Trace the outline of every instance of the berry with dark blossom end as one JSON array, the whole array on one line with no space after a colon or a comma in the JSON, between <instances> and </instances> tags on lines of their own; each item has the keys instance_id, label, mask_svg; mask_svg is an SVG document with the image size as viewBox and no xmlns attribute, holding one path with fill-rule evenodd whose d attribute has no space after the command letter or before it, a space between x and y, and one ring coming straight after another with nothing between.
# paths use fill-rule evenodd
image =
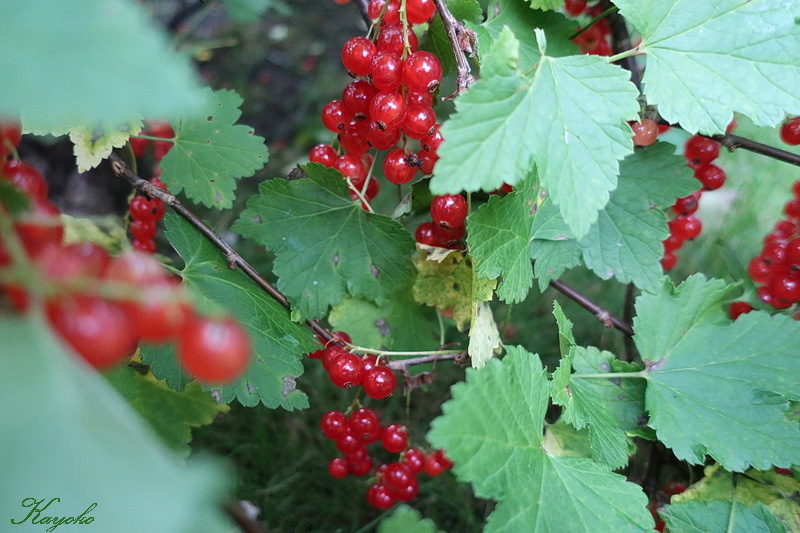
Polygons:
<instances>
[{"instance_id":1,"label":"berry with dark blossom end","mask_svg":"<svg viewBox=\"0 0 800 533\"><path fill-rule=\"evenodd\" d=\"M366 408L359 408L351 414L348 424L351 431L357 438L367 444L375 442L381 438L381 425L378 416L372 409Z\"/></svg>"},{"instance_id":2,"label":"berry with dark blossom end","mask_svg":"<svg viewBox=\"0 0 800 533\"><path fill-rule=\"evenodd\" d=\"M434 223L446 228L453 228L464 224L467 214L468 206L465 198L459 194L447 194L435 196L430 207L430 212Z\"/></svg>"},{"instance_id":3,"label":"berry with dark blossom end","mask_svg":"<svg viewBox=\"0 0 800 533\"><path fill-rule=\"evenodd\" d=\"M720 149L720 143L706 137L699 135L694 135L687 140L684 147L684 155L688 161L690 166L695 167L704 163L709 163L718 157Z\"/></svg>"},{"instance_id":4,"label":"berry with dark blossom end","mask_svg":"<svg viewBox=\"0 0 800 533\"><path fill-rule=\"evenodd\" d=\"M346 415L341 411L337 410L333 410L325 413L320 421L320 427L324 435L331 440L335 440L344 436L348 428L348 421Z\"/></svg>"},{"instance_id":5,"label":"berry with dark blossom end","mask_svg":"<svg viewBox=\"0 0 800 533\"><path fill-rule=\"evenodd\" d=\"M372 99L377 92L374 87L364 80L356 80L347 85L343 91L342 96L342 101L347 111L352 114L357 121L362 121L368 119L369 106Z\"/></svg>"},{"instance_id":6,"label":"berry with dark blossom end","mask_svg":"<svg viewBox=\"0 0 800 533\"><path fill-rule=\"evenodd\" d=\"M388 397L395 390L397 383L397 379L394 373L389 367L380 364L374 366L364 377L362 381L362 385L367 395L374 399L382 399Z\"/></svg>"},{"instance_id":7,"label":"berry with dark blossom end","mask_svg":"<svg viewBox=\"0 0 800 533\"><path fill-rule=\"evenodd\" d=\"M780 137L786 144L794 146L800 145L800 117L793 117L782 125L780 129Z\"/></svg>"},{"instance_id":8,"label":"berry with dark blossom end","mask_svg":"<svg viewBox=\"0 0 800 533\"><path fill-rule=\"evenodd\" d=\"M324 127L333 132L338 133L344 130L347 124L349 124L353 117L351 113L346 109L342 100L335 99L327 103L323 109L322 114L322 120Z\"/></svg>"},{"instance_id":9,"label":"berry with dark blossom end","mask_svg":"<svg viewBox=\"0 0 800 533\"><path fill-rule=\"evenodd\" d=\"M688 196L676 199L676 200L672 207L673 212L680 215L690 215L696 212L699 206L699 200L701 196L701 191L697 191Z\"/></svg>"},{"instance_id":10,"label":"berry with dark blossom end","mask_svg":"<svg viewBox=\"0 0 800 533\"><path fill-rule=\"evenodd\" d=\"M382 91L375 95L370 104L370 119L382 130L390 130L399 128L404 122L406 111L406 105L405 101L400 93L395 91Z\"/></svg>"},{"instance_id":11,"label":"berry with dark blossom end","mask_svg":"<svg viewBox=\"0 0 800 533\"><path fill-rule=\"evenodd\" d=\"M402 76L403 82L410 91L417 92L424 92L433 93L438 86L442 76L442 67L437 57L432 53L425 51L419 51L411 54L404 63Z\"/></svg>"},{"instance_id":12,"label":"berry with dark blossom end","mask_svg":"<svg viewBox=\"0 0 800 533\"><path fill-rule=\"evenodd\" d=\"M389 182L400 185L410 182L414 177L417 171L417 166L412 164L413 162L410 156L416 157L411 151L402 148L392 149L385 157L383 164L383 169L384 175Z\"/></svg>"}]
</instances>

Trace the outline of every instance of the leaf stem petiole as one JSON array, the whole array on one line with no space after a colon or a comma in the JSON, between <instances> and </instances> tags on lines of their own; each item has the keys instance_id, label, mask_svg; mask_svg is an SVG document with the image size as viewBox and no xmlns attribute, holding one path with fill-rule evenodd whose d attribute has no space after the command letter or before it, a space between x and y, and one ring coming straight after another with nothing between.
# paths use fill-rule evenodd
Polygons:
<instances>
[{"instance_id":1,"label":"leaf stem petiole","mask_svg":"<svg viewBox=\"0 0 800 533\"><path fill-rule=\"evenodd\" d=\"M578 378L593 379L603 379L626 378L646 378L647 376L645 371L640 371L638 372L630 372L608 373L584 374L579 374L577 373L571 374L570 379Z\"/></svg>"},{"instance_id":2,"label":"leaf stem petiole","mask_svg":"<svg viewBox=\"0 0 800 533\"><path fill-rule=\"evenodd\" d=\"M609 57L607 59L609 63L614 63L624 59L630 57L637 55L640 53L638 46L623 52L619 53Z\"/></svg>"}]
</instances>

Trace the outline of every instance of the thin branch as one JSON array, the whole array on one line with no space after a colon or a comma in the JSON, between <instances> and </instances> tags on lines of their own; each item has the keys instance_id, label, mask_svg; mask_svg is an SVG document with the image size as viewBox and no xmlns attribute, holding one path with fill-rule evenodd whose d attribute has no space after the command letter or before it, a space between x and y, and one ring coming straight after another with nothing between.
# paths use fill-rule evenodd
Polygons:
<instances>
[{"instance_id":1,"label":"thin branch","mask_svg":"<svg viewBox=\"0 0 800 533\"><path fill-rule=\"evenodd\" d=\"M138 191L151 198L157 198L161 200L204 235L207 239L225 255L229 268L233 269L238 267L260 287L285 308L291 311L291 305L283 293L266 280L227 243L200 219L179 202L176 197L136 175L125 162L116 154L112 153L108 158L116 175L127 179ZM306 320L308 327L327 342L333 339L332 333L315 321Z\"/></svg>"},{"instance_id":2,"label":"thin branch","mask_svg":"<svg viewBox=\"0 0 800 533\"><path fill-rule=\"evenodd\" d=\"M435 3L442 20L455 57L457 68L457 85L456 92L444 99L452 99L467 90L469 84L474 81L468 61L465 52L474 55L477 47L477 35L471 30L467 28L462 24L452 15L447 6L446 0L434 0Z\"/></svg>"},{"instance_id":3,"label":"thin branch","mask_svg":"<svg viewBox=\"0 0 800 533\"><path fill-rule=\"evenodd\" d=\"M709 136L708 137L717 141L731 152L740 148L767 156L796 166L800 166L800 156L791 152L732 134L719 135Z\"/></svg>"},{"instance_id":4,"label":"thin branch","mask_svg":"<svg viewBox=\"0 0 800 533\"><path fill-rule=\"evenodd\" d=\"M635 285L632 283L627 283L625 296L623 320L628 324L632 324L633 317L635 309L634 304ZM637 350L632 338L627 334L623 339L624 343L625 359L626 361L631 362L634 360L637 354Z\"/></svg>"},{"instance_id":5,"label":"thin branch","mask_svg":"<svg viewBox=\"0 0 800 533\"><path fill-rule=\"evenodd\" d=\"M634 334L630 324L612 314L607 310L589 299L571 287L562 282L557 280L550 281L550 286L567 296L586 309L593 313L605 327L612 327L630 336Z\"/></svg>"},{"instance_id":6,"label":"thin branch","mask_svg":"<svg viewBox=\"0 0 800 533\"><path fill-rule=\"evenodd\" d=\"M409 366L428 363L445 360L455 360L464 358L466 352L460 351L457 353L447 353L433 354L425 356L391 361L385 365L394 370L400 370Z\"/></svg>"},{"instance_id":7,"label":"thin branch","mask_svg":"<svg viewBox=\"0 0 800 533\"><path fill-rule=\"evenodd\" d=\"M257 523L255 519L242 502L232 501L225 504L223 507L225 511L228 515L244 533L266 533L266 531Z\"/></svg>"}]
</instances>

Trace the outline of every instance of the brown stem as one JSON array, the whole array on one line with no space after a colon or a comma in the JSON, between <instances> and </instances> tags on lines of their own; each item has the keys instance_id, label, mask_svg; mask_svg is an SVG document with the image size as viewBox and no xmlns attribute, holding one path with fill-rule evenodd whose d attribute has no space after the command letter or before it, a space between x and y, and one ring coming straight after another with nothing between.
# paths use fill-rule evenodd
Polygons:
<instances>
[{"instance_id":1,"label":"brown stem","mask_svg":"<svg viewBox=\"0 0 800 533\"><path fill-rule=\"evenodd\" d=\"M634 333L630 324L617 317L604 308L589 299L571 287L562 282L557 280L550 281L550 286L567 296L586 309L592 312L605 327L612 327L623 332L631 337Z\"/></svg>"},{"instance_id":2,"label":"brown stem","mask_svg":"<svg viewBox=\"0 0 800 533\"><path fill-rule=\"evenodd\" d=\"M244 533L266 533L266 530L261 527L251 516L240 502L231 501L224 505L224 510L228 515Z\"/></svg>"},{"instance_id":3,"label":"brown stem","mask_svg":"<svg viewBox=\"0 0 800 533\"><path fill-rule=\"evenodd\" d=\"M731 152L740 148L767 156L796 166L800 166L800 156L791 152L732 134L708 136L710 138L717 141Z\"/></svg>"},{"instance_id":4,"label":"brown stem","mask_svg":"<svg viewBox=\"0 0 800 533\"><path fill-rule=\"evenodd\" d=\"M401 370L409 366L428 363L445 360L464 358L465 352L459 352L461 353L434 354L412 358L394 360L387 363L385 365L394 370Z\"/></svg>"},{"instance_id":5,"label":"brown stem","mask_svg":"<svg viewBox=\"0 0 800 533\"><path fill-rule=\"evenodd\" d=\"M225 255L229 268L233 269L238 267L260 287L285 308L291 311L291 305L285 296L275 287L265 279L226 242L201 220L178 201L176 197L141 178L131 170L129 166L116 154L112 153L108 158L116 175L126 179L139 191L148 197L160 199L199 231ZM327 342L333 339L332 333L315 321L307 320L306 325Z\"/></svg>"},{"instance_id":6,"label":"brown stem","mask_svg":"<svg viewBox=\"0 0 800 533\"><path fill-rule=\"evenodd\" d=\"M446 4L446 0L434 0L438 11L443 23L454 54L457 67L457 86L456 91L445 99L452 99L467 90L469 84L474 81L468 61L465 52L468 52L473 55L477 46L477 36L473 31L467 28L454 17L450 12Z\"/></svg>"},{"instance_id":7,"label":"brown stem","mask_svg":"<svg viewBox=\"0 0 800 533\"><path fill-rule=\"evenodd\" d=\"M617 54L626 51L632 48L629 31L625 20L618 11L614 11L607 16L611 33L613 54ZM631 81L641 93L641 72L635 57L629 56L621 61L621 66L630 72ZM606 2L609 6L611 2Z\"/></svg>"}]
</instances>

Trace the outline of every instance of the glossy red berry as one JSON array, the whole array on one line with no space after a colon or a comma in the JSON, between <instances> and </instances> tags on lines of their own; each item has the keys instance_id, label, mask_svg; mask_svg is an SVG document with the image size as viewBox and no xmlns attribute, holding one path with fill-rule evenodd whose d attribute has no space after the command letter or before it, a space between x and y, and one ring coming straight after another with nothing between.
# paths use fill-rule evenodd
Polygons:
<instances>
[{"instance_id":1,"label":"glossy red berry","mask_svg":"<svg viewBox=\"0 0 800 533\"><path fill-rule=\"evenodd\" d=\"M138 220L134 219L129 228L132 236L137 240L152 240L155 236L157 232L157 225L155 221L149 220Z\"/></svg>"},{"instance_id":2,"label":"glossy red berry","mask_svg":"<svg viewBox=\"0 0 800 533\"><path fill-rule=\"evenodd\" d=\"M663 241L664 252L673 252L681 248L684 244L684 240L679 238L674 235L670 235L668 238Z\"/></svg>"},{"instance_id":3,"label":"glossy red berry","mask_svg":"<svg viewBox=\"0 0 800 533\"><path fill-rule=\"evenodd\" d=\"M342 101L347 111L352 114L357 121L367 120L369 112L369 106L372 99L377 92L374 87L364 80L356 80L347 85L343 91L342 96Z\"/></svg>"},{"instance_id":4,"label":"glossy red berry","mask_svg":"<svg viewBox=\"0 0 800 533\"><path fill-rule=\"evenodd\" d=\"M754 309L749 303L741 301L732 302L729 307L729 315L732 320L736 320L740 315L749 313Z\"/></svg>"},{"instance_id":5,"label":"glossy red berry","mask_svg":"<svg viewBox=\"0 0 800 533\"><path fill-rule=\"evenodd\" d=\"M633 143L637 146L648 146L654 143L657 138L659 132L657 123L651 119L645 118L638 122L631 123L631 128L633 132Z\"/></svg>"},{"instance_id":6,"label":"glossy red berry","mask_svg":"<svg viewBox=\"0 0 800 533\"><path fill-rule=\"evenodd\" d=\"M407 442L408 440L406 427L400 424L391 424L384 428L381 434L381 443L386 450L392 453L398 453L404 450L407 446Z\"/></svg>"},{"instance_id":7,"label":"glossy red berry","mask_svg":"<svg viewBox=\"0 0 800 533\"><path fill-rule=\"evenodd\" d=\"M2 165L2 170L0 170L0 176L14 185L15 188L26 195L39 200L46 201L48 197L48 185L44 177L32 166L20 160L5 160Z\"/></svg>"},{"instance_id":8,"label":"glossy red berry","mask_svg":"<svg viewBox=\"0 0 800 533\"><path fill-rule=\"evenodd\" d=\"M435 196L430 207L430 212L434 223L447 228L451 228L463 225L467 215L468 206L465 198L459 194L448 194L444 195Z\"/></svg>"},{"instance_id":9,"label":"glossy red berry","mask_svg":"<svg viewBox=\"0 0 800 533\"><path fill-rule=\"evenodd\" d=\"M133 219L147 221L158 221L164 218L165 211L165 205L160 199L156 198L149 199L143 196L135 196L129 205L129 211Z\"/></svg>"},{"instance_id":10,"label":"glossy red berry","mask_svg":"<svg viewBox=\"0 0 800 533\"><path fill-rule=\"evenodd\" d=\"M351 414L348 424L351 431L357 438L367 444L374 442L381 438L381 425L377 415L372 409L366 408L359 408Z\"/></svg>"},{"instance_id":11,"label":"glossy red berry","mask_svg":"<svg viewBox=\"0 0 800 533\"><path fill-rule=\"evenodd\" d=\"M337 158L333 167L337 170L342 173L344 177L350 179L353 184L358 187L364 183L366 179L368 170L362 159L356 154L345 153Z\"/></svg>"},{"instance_id":12,"label":"glossy red berry","mask_svg":"<svg viewBox=\"0 0 800 533\"><path fill-rule=\"evenodd\" d=\"M138 340L128 317L119 306L111 302L90 295L74 295L47 302L47 316L55 331L85 360L94 367L101 370L110 368L118 364L135 350Z\"/></svg>"},{"instance_id":13,"label":"glossy red berry","mask_svg":"<svg viewBox=\"0 0 800 533\"><path fill-rule=\"evenodd\" d=\"M403 62L398 55L390 51L382 51L375 54L372 59L369 72L369 78L373 86L379 91L393 91L399 87L402 81L403 67Z\"/></svg>"},{"instance_id":14,"label":"glossy red berry","mask_svg":"<svg viewBox=\"0 0 800 533\"><path fill-rule=\"evenodd\" d=\"M375 95L370 104L370 119L382 130L386 130L397 129L402 125L405 118L406 110L406 104L401 94L395 91L382 91Z\"/></svg>"},{"instance_id":15,"label":"glossy red berry","mask_svg":"<svg viewBox=\"0 0 800 533\"><path fill-rule=\"evenodd\" d=\"M786 144L794 146L796 145L800 145L800 117L793 117L782 125L780 129L780 137Z\"/></svg>"},{"instance_id":16,"label":"glossy red berry","mask_svg":"<svg viewBox=\"0 0 800 533\"><path fill-rule=\"evenodd\" d=\"M673 269L677 265L678 259L676 255L672 252L666 251L660 261L663 269L666 271Z\"/></svg>"},{"instance_id":17,"label":"glossy red berry","mask_svg":"<svg viewBox=\"0 0 800 533\"><path fill-rule=\"evenodd\" d=\"M375 365L364 377L362 381L362 385L367 395L374 399L382 399L392 394L397 384L397 379L393 371L385 365Z\"/></svg>"},{"instance_id":18,"label":"glossy red berry","mask_svg":"<svg viewBox=\"0 0 800 533\"><path fill-rule=\"evenodd\" d=\"M327 167L333 167L337 157L336 150L331 145L325 144L316 144L311 150L309 156L309 161L322 164Z\"/></svg>"},{"instance_id":19,"label":"glossy red berry","mask_svg":"<svg viewBox=\"0 0 800 533\"><path fill-rule=\"evenodd\" d=\"M350 352L345 352L331 365L329 372L331 380L334 384L340 387L347 388L360 384L364 376L364 372L363 363L360 357Z\"/></svg>"},{"instance_id":20,"label":"glossy red berry","mask_svg":"<svg viewBox=\"0 0 800 533\"><path fill-rule=\"evenodd\" d=\"M407 19L410 24L423 24L432 18L436 10L436 8L434 0L406 0Z\"/></svg>"},{"instance_id":21,"label":"glossy red berry","mask_svg":"<svg viewBox=\"0 0 800 533\"><path fill-rule=\"evenodd\" d=\"M184 370L191 376L204 383L225 383L232 382L244 373L250 361L252 348L249 337L243 328L232 318L216 319L200 316L190 318L181 331L177 343L177 356Z\"/></svg>"},{"instance_id":22,"label":"glossy red berry","mask_svg":"<svg viewBox=\"0 0 800 533\"><path fill-rule=\"evenodd\" d=\"M368 488L366 496L368 504L379 509L389 509L395 504L395 498L387 487L382 484L374 484Z\"/></svg>"},{"instance_id":23,"label":"glossy red berry","mask_svg":"<svg viewBox=\"0 0 800 533\"><path fill-rule=\"evenodd\" d=\"M411 447L406 450L402 461L408 468L412 475L417 475L423 471L425 462L425 453L419 449L414 447Z\"/></svg>"},{"instance_id":24,"label":"glossy red berry","mask_svg":"<svg viewBox=\"0 0 800 533\"><path fill-rule=\"evenodd\" d=\"M348 426L348 421L346 415L341 411L337 410L333 410L325 413L320 421L320 427L323 433L328 439L335 440L342 437L346 433Z\"/></svg>"},{"instance_id":25,"label":"glossy red berry","mask_svg":"<svg viewBox=\"0 0 800 533\"><path fill-rule=\"evenodd\" d=\"M370 0L368 7L368 15L372 21L377 21L382 15L382 22L386 25L395 25L400 23L399 11L400 5L399 0L393 0L389 1L387 6L387 0Z\"/></svg>"},{"instance_id":26,"label":"glossy red berry","mask_svg":"<svg viewBox=\"0 0 800 533\"><path fill-rule=\"evenodd\" d=\"M433 93L438 86L442 75L442 67L437 57L432 53L425 51L419 51L411 54L406 60L404 65L402 78L403 82L410 91L417 92L424 92Z\"/></svg>"},{"instance_id":27,"label":"glossy red berry","mask_svg":"<svg viewBox=\"0 0 800 533\"><path fill-rule=\"evenodd\" d=\"M567 14L574 17L579 15L586 11L587 5L586 0L566 0L565 3L564 8Z\"/></svg>"},{"instance_id":28,"label":"glossy red berry","mask_svg":"<svg viewBox=\"0 0 800 533\"><path fill-rule=\"evenodd\" d=\"M376 47L374 43L365 37L358 36L353 37L346 41L342 49L341 56L342 62L346 70L356 76L365 76L369 73L371 61L376 52Z\"/></svg>"},{"instance_id":29,"label":"glossy red berry","mask_svg":"<svg viewBox=\"0 0 800 533\"><path fill-rule=\"evenodd\" d=\"M720 144L712 139L698 135L694 135L687 140L684 147L684 155L691 166L696 166L705 163L709 163L718 157L720 149Z\"/></svg>"},{"instance_id":30,"label":"glossy red berry","mask_svg":"<svg viewBox=\"0 0 800 533\"><path fill-rule=\"evenodd\" d=\"M347 454L352 453L364 447L364 441L351 431L353 430L348 427L343 435L334 440L335 445L340 452Z\"/></svg>"},{"instance_id":31,"label":"glossy red berry","mask_svg":"<svg viewBox=\"0 0 800 533\"><path fill-rule=\"evenodd\" d=\"M342 100L332 100L325 105L322 112L322 121L324 126L329 130L338 133L345 130L346 125L350 123L353 117L351 113L346 109Z\"/></svg>"},{"instance_id":32,"label":"glossy red berry","mask_svg":"<svg viewBox=\"0 0 800 533\"><path fill-rule=\"evenodd\" d=\"M382 50L394 52L398 57L403 57L405 44L405 35L407 35L410 47L410 52L416 52L418 45L418 40L413 30L409 27L407 32L404 34L402 27L399 23L382 27L376 43L377 50L380 51Z\"/></svg>"},{"instance_id":33,"label":"glossy red berry","mask_svg":"<svg viewBox=\"0 0 800 533\"><path fill-rule=\"evenodd\" d=\"M726 175L724 170L718 166L712 163L706 163L698 165L695 169L694 175L703 185L705 190L712 191L720 188L725 183Z\"/></svg>"},{"instance_id":34,"label":"glossy red berry","mask_svg":"<svg viewBox=\"0 0 800 533\"><path fill-rule=\"evenodd\" d=\"M327 469L330 475L337 479L343 479L348 475L350 470L347 462L344 458L338 457L331 460L328 465Z\"/></svg>"},{"instance_id":35,"label":"glossy red berry","mask_svg":"<svg viewBox=\"0 0 800 533\"><path fill-rule=\"evenodd\" d=\"M36 256L38 252L50 243L61 243L64 235L64 228L60 218L60 212L57 207L48 201L32 198L31 209L14 222L14 228L20 238L22 244L29 256Z\"/></svg>"},{"instance_id":36,"label":"glossy red berry","mask_svg":"<svg viewBox=\"0 0 800 533\"><path fill-rule=\"evenodd\" d=\"M416 157L413 153L406 149L398 148L391 151L385 156L383 164L383 171L384 175L389 182L400 185L410 182L415 176L418 167L414 165L411 156Z\"/></svg>"},{"instance_id":37,"label":"glossy red berry","mask_svg":"<svg viewBox=\"0 0 800 533\"><path fill-rule=\"evenodd\" d=\"M702 232L702 225L700 220L690 215L680 215L669 222L670 232L677 237L684 240L687 240L695 238Z\"/></svg>"},{"instance_id":38,"label":"glossy red berry","mask_svg":"<svg viewBox=\"0 0 800 533\"><path fill-rule=\"evenodd\" d=\"M432 222L426 222L419 225L415 232L415 241L421 244L431 246L439 246L438 241L434 235L433 231L435 224Z\"/></svg>"},{"instance_id":39,"label":"glossy red berry","mask_svg":"<svg viewBox=\"0 0 800 533\"><path fill-rule=\"evenodd\" d=\"M374 122L371 121L367 129L367 140L371 146L379 150L388 150L396 146L400 139L402 134L400 129L383 130Z\"/></svg>"},{"instance_id":40,"label":"glossy red berry","mask_svg":"<svg viewBox=\"0 0 800 533\"><path fill-rule=\"evenodd\" d=\"M702 192L698 191L686 197L676 199L675 203L672 207L673 212L680 215L690 215L695 213L699 206L699 200Z\"/></svg>"},{"instance_id":41,"label":"glossy red berry","mask_svg":"<svg viewBox=\"0 0 800 533\"><path fill-rule=\"evenodd\" d=\"M181 293L178 283L171 279L165 282L147 284L140 288L142 299L135 305L126 306L138 333L143 341L154 343L161 343L177 337L191 317L191 309Z\"/></svg>"},{"instance_id":42,"label":"glossy red berry","mask_svg":"<svg viewBox=\"0 0 800 533\"><path fill-rule=\"evenodd\" d=\"M409 137L420 140L434 133L437 119L435 112L430 106L424 105L414 104L408 106L402 128Z\"/></svg>"}]
</instances>

